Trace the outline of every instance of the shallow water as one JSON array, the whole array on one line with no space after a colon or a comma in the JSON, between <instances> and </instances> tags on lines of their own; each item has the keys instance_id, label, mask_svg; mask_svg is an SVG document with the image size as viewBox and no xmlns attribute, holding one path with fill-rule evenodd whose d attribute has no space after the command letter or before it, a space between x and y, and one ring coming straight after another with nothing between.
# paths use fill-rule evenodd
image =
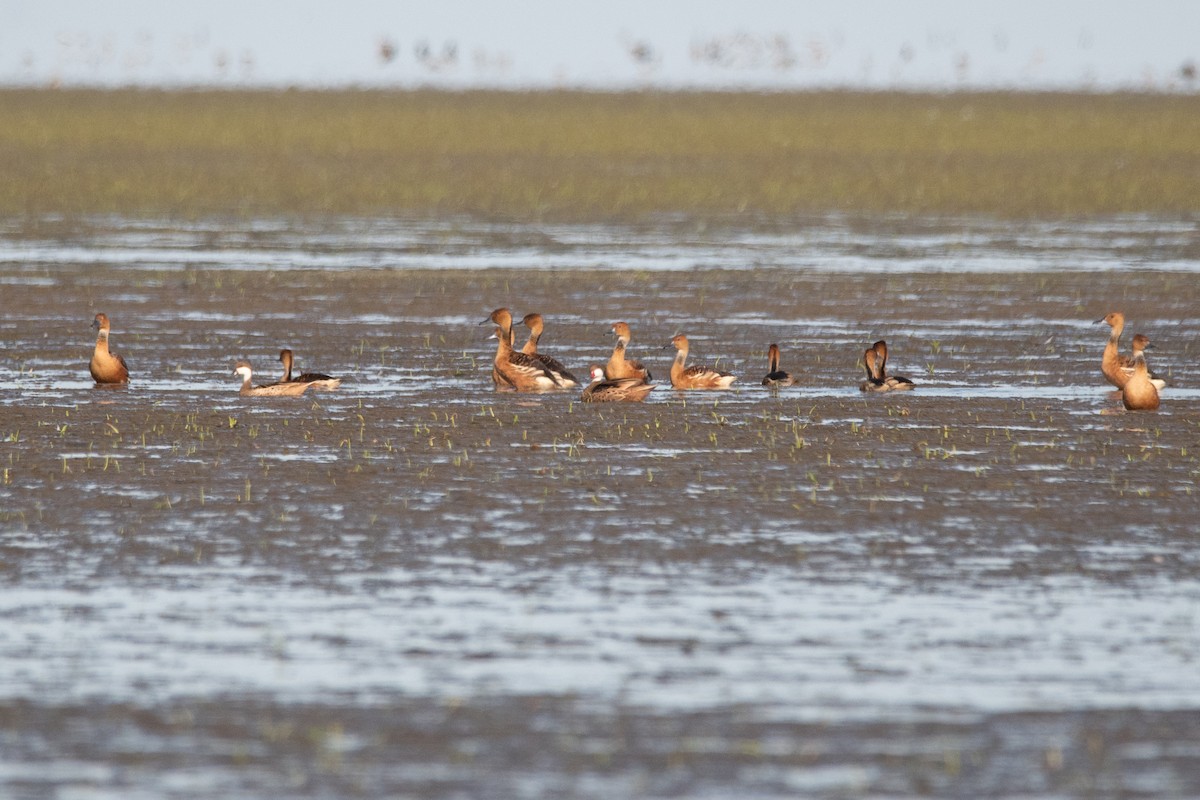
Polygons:
<instances>
[{"instance_id":1,"label":"shallow water","mask_svg":"<svg viewBox=\"0 0 1200 800\"><path fill-rule=\"evenodd\" d=\"M4 352L0 364L0 745L0 794L19 797L630 796L1192 796L1200 794L1200 561L1195 548L1200 409L1195 353L1200 264L1195 221L1131 218L1071 224L823 218L781 226L707 227L661 219L637 229L407 221L165 223L103 219L6 230L0 244ZM696 359L742 375L735 392L680 395L661 385L644 405L583 406L576 392L536 396L493 393L486 313L500 304L547 316L543 346L580 373L607 357L613 320L633 325L631 353L666 378L670 335L688 332ZM1092 322L1117 307L1156 343L1151 364L1170 381L1158 413L1125 413L1098 373L1107 327ZM343 376L342 390L286 400L240 399L231 365L245 356L270 377L282 346L296 350L298 367ZM93 313L113 318L113 348L127 357L135 381L126 389L94 389L86 371ZM890 342L890 369L919 383L913 393L868 397L859 392L861 351L878 337ZM801 385L772 394L758 385L772 340Z\"/></svg>"}]
</instances>

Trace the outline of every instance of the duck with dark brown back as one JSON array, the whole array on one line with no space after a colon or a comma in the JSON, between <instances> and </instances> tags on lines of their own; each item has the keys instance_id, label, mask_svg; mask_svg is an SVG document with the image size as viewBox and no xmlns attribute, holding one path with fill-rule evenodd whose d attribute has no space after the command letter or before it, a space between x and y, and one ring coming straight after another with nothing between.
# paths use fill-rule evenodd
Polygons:
<instances>
[{"instance_id":1,"label":"duck with dark brown back","mask_svg":"<svg viewBox=\"0 0 1200 800\"><path fill-rule=\"evenodd\" d=\"M529 313L522 319L522 323L530 329L530 335L521 352L534 357L542 363L544 367L554 375L562 388L570 388L578 385L578 380L563 364L553 357L538 351L538 343L544 330L544 320L541 314L535 313Z\"/></svg>"},{"instance_id":2,"label":"duck with dark brown back","mask_svg":"<svg viewBox=\"0 0 1200 800\"><path fill-rule=\"evenodd\" d=\"M771 343L768 350L769 371L762 381L762 385L774 388L779 388L793 385L797 382L794 377L780 368L780 351L777 344Z\"/></svg>"},{"instance_id":3,"label":"duck with dark brown back","mask_svg":"<svg viewBox=\"0 0 1200 800\"><path fill-rule=\"evenodd\" d=\"M869 379L860 385L860 391L871 392L904 391L913 389L915 385L911 379L901 376L887 376L886 371L886 363L888 355L887 343L883 340L879 340L864 352L864 365Z\"/></svg>"},{"instance_id":4,"label":"duck with dark brown back","mask_svg":"<svg viewBox=\"0 0 1200 800\"><path fill-rule=\"evenodd\" d=\"M280 383L306 383L311 384L314 390L335 390L341 385L341 379L320 373L310 373L306 372L294 377L292 373L293 365L293 351L285 348L280 350L279 359L285 369Z\"/></svg>"}]
</instances>

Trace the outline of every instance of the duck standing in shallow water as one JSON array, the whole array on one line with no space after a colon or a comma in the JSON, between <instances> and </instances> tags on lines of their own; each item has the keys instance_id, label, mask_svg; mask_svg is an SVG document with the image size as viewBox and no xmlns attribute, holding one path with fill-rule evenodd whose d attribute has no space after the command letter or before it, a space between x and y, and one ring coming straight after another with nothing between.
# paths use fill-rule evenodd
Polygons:
<instances>
[{"instance_id":1,"label":"duck standing in shallow water","mask_svg":"<svg viewBox=\"0 0 1200 800\"><path fill-rule=\"evenodd\" d=\"M637 377L614 379L606 379L603 367L593 366L590 373L592 382L584 390L581 398L584 403L603 402L641 402L656 387Z\"/></svg>"},{"instance_id":2,"label":"duck standing in shallow water","mask_svg":"<svg viewBox=\"0 0 1200 800\"><path fill-rule=\"evenodd\" d=\"M678 390L716 390L727 389L738 378L730 373L721 372L705 365L686 366L689 349L689 343L686 335L678 334L663 349L674 347L677 352L670 373L672 387Z\"/></svg>"},{"instance_id":3,"label":"duck standing in shallow water","mask_svg":"<svg viewBox=\"0 0 1200 800\"><path fill-rule=\"evenodd\" d=\"M234 374L242 377L243 381L239 391L239 395L261 397L299 396L312 386L315 382L280 382L258 386L252 386L252 369L250 363L244 359L235 364Z\"/></svg>"},{"instance_id":4,"label":"duck standing in shallow water","mask_svg":"<svg viewBox=\"0 0 1200 800\"><path fill-rule=\"evenodd\" d=\"M1141 358L1145 360L1144 350L1154 348L1146 334L1137 333L1133 338L1131 346L1132 350L1131 366L1126 369L1127 376L1132 377L1137 359ZM1146 363L1148 379L1157 391L1161 392L1166 386L1166 381L1155 374L1149 367L1147 359Z\"/></svg>"},{"instance_id":5,"label":"duck standing in shallow water","mask_svg":"<svg viewBox=\"0 0 1200 800\"><path fill-rule=\"evenodd\" d=\"M611 329L617 341L612 354L604 369L605 376L611 380L617 380L631 378L636 378L648 384L652 379L651 373L639 362L635 360L626 360L625 353L627 346L631 340L631 330L628 324L624 322L617 322L612 325Z\"/></svg>"},{"instance_id":6,"label":"duck standing in shallow water","mask_svg":"<svg viewBox=\"0 0 1200 800\"><path fill-rule=\"evenodd\" d=\"M1122 390L1122 400L1124 407L1128 410L1155 410L1159 408L1160 402L1158 391L1149 374L1143 350L1135 348L1135 355L1133 361L1133 373L1127 380ZM1145 344L1149 346L1148 339Z\"/></svg>"},{"instance_id":7,"label":"duck standing in shallow water","mask_svg":"<svg viewBox=\"0 0 1200 800\"><path fill-rule=\"evenodd\" d=\"M550 356L538 352L538 342L544 329L544 321L542 315L535 313L529 313L522 319L522 323L530 329L530 337L520 351L533 357L541 362L544 367L553 374L562 388L570 388L579 385L578 379L566 369L562 363Z\"/></svg>"},{"instance_id":8,"label":"duck standing in shallow water","mask_svg":"<svg viewBox=\"0 0 1200 800\"><path fill-rule=\"evenodd\" d=\"M480 324L492 323L496 325L494 336L499 342L493 364L492 377L497 391L540 392L563 388L558 380L537 358L513 349L512 315L507 308L498 308Z\"/></svg>"},{"instance_id":9,"label":"duck standing in shallow water","mask_svg":"<svg viewBox=\"0 0 1200 800\"><path fill-rule=\"evenodd\" d=\"M311 383L314 390L335 390L341 385L341 379L320 373L303 373L295 377L292 376L293 360L293 352L287 348L280 350L279 359L284 367L284 373L280 383Z\"/></svg>"},{"instance_id":10,"label":"duck standing in shallow water","mask_svg":"<svg viewBox=\"0 0 1200 800\"><path fill-rule=\"evenodd\" d=\"M1122 388L1132 373L1133 361L1130 357L1124 356L1119 353L1119 342L1126 321L1123 312L1111 312L1104 317L1095 321L1096 324L1106 323L1111 326L1110 336L1103 352L1102 357L1101 370L1108 382L1118 389Z\"/></svg>"},{"instance_id":11,"label":"duck standing in shallow water","mask_svg":"<svg viewBox=\"0 0 1200 800\"><path fill-rule=\"evenodd\" d=\"M493 324L499 328L507 339L510 350L513 344L512 315L508 308L503 307L496 309L484 320L478 324ZM504 376L499 367L499 355L498 353L493 365L491 377L497 391L515 391L514 385Z\"/></svg>"},{"instance_id":12,"label":"duck standing in shallow water","mask_svg":"<svg viewBox=\"0 0 1200 800\"><path fill-rule=\"evenodd\" d=\"M794 385L797 381L788 373L780 369L780 352L777 344L771 343L768 350L769 371L762 381L762 385L774 388Z\"/></svg>"},{"instance_id":13,"label":"duck standing in shallow water","mask_svg":"<svg viewBox=\"0 0 1200 800\"><path fill-rule=\"evenodd\" d=\"M127 365L123 357L110 351L109 346L110 322L105 313L96 313L91 327L97 330L97 337L93 354L89 366L90 373L97 384L119 384L128 383L129 375Z\"/></svg>"},{"instance_id":14,"label":"duck standing in shallow water","mask_svg":"<svg viewBox=\"0 0 1200 800\"><path fill-rule=\"evenodd\" d=\"M889 354L885 340L879 340L871 347L864 351L864 365L869 379L860 385L860 390L866 392L904 391L913 389L915 385L911 379L901 376L887 376L886 371L886 361Z\"/></svg>"}]
</instances>

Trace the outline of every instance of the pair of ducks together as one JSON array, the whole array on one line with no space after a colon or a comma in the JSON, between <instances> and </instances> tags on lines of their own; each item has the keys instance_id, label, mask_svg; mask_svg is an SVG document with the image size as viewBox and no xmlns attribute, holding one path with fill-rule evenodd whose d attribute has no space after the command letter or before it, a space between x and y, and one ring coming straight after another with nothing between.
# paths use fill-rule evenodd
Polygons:
<instances>
[{"instance_id":1,"label":"pair of ducks together","mask_svg":"<svg viewBox=\"0 0 1200 800\"><path fill-rule=\"evenodd\" d=\"M251 386L252 371L249 362L244 360L237 362L234 373L243 377L243 382L239 394L246 396L294 396L302 394L310 388L332 391L340 386L341 380L319 373L306 373L292 377L293 355L291 349L282 349L278 360L284 365L284 372L280 381L269 385ZM103 313L97 313L91 326L98 331L93 355L89 364L89 370L96 383L108 385L129 383L129 372L127 363L122 356L111 351L109 345L111 326L109 318Z\"/></svg>"},{"instance_id":2,"label":"pair of ducks together","mask_svg":"<svg viewBox=\"0 0 1200 800\"><path fill-rule=\"evenodd\" d=\"M1123 312L1112 312L1095 322L1111 325L1111 333L1102 356L1101 368L1106 380L1121 391L1123 405L1128 410L1156 410L1160 404L1159 392L1166 387L1166 382L1150 371L1145 356L1145 350L1153 347L1148 337L1140 333L1134 335L1132 343L1132 355L1126 356L1119 353L1119 341L1125 325L1125 318Z\"/></svg>"},{"instance_id":3,"label":"pair of ducks together","mask_svg":"<svg viewBox=\"0 0 1200 800\"><path fill-rule=\"evenodd\" d=\"M521 320L530 330L530 337L519 352L514 345L513 317L508 308L498 308L479 324L495 324L493 337L499 341L491 375L498 391L538 392L576 387L580 382L556 359L538 351L538 342L544 330L544 320L540 314L530 313ZM650 371L638 361L625 359L625 351L632 338L631 329L626 322L616 322L611 329L617 340L609 360L604 367L594 366L590 369L591 382L583 391L582 402L642 401L654 388ZM675 335L667 347L674 347L677 352L671 370L671 385L677 389L726 389L736 380L736 376L701 365L686 366L689 344L685 335Z\"/></svg>"},{"instance_id":4,"label":"pair of ducks together","mask_svg":"<svg viewBox=\"0 0 1200 800\"><path fill-rule=\"evenodd\" d=\"M335 390L341 385L341 379L320 373L303 373L297 376L292 377L293 355L291 349L280 350L279 359L284 366L284 372L281 380L274 383L255 386L251 384L252 370L249 360L240 360L235 365L234 374L242 377L243 381L239 391L241 396L298 396L303 394L310 388L317 390Z\"/></svg>"}]
</instances>

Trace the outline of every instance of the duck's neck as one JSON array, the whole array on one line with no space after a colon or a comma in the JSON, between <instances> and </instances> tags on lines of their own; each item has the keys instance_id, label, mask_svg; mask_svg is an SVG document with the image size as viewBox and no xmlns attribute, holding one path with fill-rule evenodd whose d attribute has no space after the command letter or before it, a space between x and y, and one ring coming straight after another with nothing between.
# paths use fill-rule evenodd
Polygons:
<instances>
[{"instance_id":1,"label":"duck's neck","mask_svg":"<svg viewBox=\"0 0 1200 800\"><path fill-rule=\"evenodd\" d=\"M496 357L497 362L510 356L513 350L512 345L512 334L511 330L500 329L497 334L498 343Z\"/></svg>"},{"instance_id":2,"label":"duck's neck","mask_svg":"<svg viewBox=\"0 0 1200 800\"><path fill-rule=\"evenodd\" d=\"M292 356L290 354L286 354L283 358L284 371L283 382L290 382L292 378L293 360Z\"/></svg>"},{"instance_id":3,"label":"duck's neck","mask_svg":"<svg viewBox=\"0 0 1200 800\"><path fill-rule=\"evenodd\" d=\"M537 353L538 341L540 337L540 332L531 331L529 338L523 347L522 352L532 355Z\"/></svg>"},{"instance_id":4,"label":"duck's neck","mask_svg":"<svg viewBox=\"0 0 1200 800\"><path fill-rule=\"evenodd\" d=\"M95 347L96 351L100 353L107 354L109 353L109 348L108 344L109 336L109 331L102 329L98 332Z\"/></svg>"}]
</instances>

